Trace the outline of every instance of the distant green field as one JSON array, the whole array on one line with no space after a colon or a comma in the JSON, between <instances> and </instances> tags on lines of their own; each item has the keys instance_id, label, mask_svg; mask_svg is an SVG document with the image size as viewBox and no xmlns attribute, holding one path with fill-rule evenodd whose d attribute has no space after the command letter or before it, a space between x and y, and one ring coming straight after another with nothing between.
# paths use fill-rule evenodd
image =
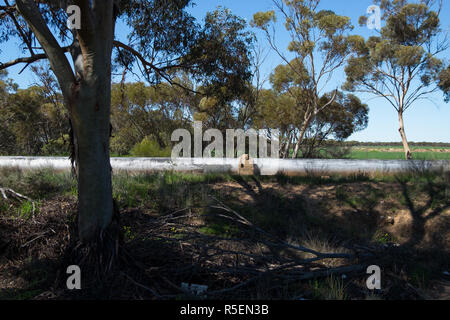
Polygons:
<instances>
[{"instance_id":1,"label":"distant green field","mask_svg":"<svg viewBox=\"0 0 450 320\"><path fill-rule=\"evenodd\" d=\"M403 150L403 147L394 145L395 146L387 145L380 145L378 146L364 146L354 147L352 148L359 149L394 149ZM444 147L426 146L410 146L411 151L418 150L445 150L450 153L450 147Z\"/></svg>"},{"instance_id":2,"label":"distant green field","mask_svg":"<svg viewBox=\"0 0 450 320\"><path fill-rule=\"evenodd\" d=\"M396 146L382 145L376 146L362 146L352 147L350 153L345 155L344 158L348 159L363 160L368 160L372 159L381 160L404 160L405 156L402 146ZM450 160L450 147L421 146L413 146L411 149L413 155L413 159L420 160ZM324 157L329 156L325 150L320 150ZM299 154L301 159L301 151Z\"/></svg>"},{"instance_id":3,"label":"distant green field","mask_svg":"<svg viewBox=\"0 0 450 320\"><path fill-rule=\"evenodd\" d=\"M351 153L349 158L354 159L369 159L392 160L401 160L405 159L405 154L402 152L393 152L371 151L367 151L367 152L359 150L355 150L351 152ZM422 160L450 160L450 153L425 152L417 153L413 153L413 159Z\"/></svg>"},{"instance_id":4,"label":"distant green field","mask_svg":"<svg viewBox=\"0 0 450 320\"><path fill-rule=\"evenodd\" d=\"M404 152L402 147L398 146L373 146L369 147L354 147L351 152L349 157L352 159L369 159L392 160L401 160L405 158ZM413 154L413 159L422 160L450 160L450 148L422 147L412 147L411 150Z\"/></svg>"}]
</instances>

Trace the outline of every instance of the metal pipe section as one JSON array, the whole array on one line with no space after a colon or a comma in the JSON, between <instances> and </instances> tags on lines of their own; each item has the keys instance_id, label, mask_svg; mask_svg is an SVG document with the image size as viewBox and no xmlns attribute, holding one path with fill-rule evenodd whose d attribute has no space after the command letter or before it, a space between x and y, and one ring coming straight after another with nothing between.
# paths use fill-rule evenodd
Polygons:
<instances>
[{"instance_id":1,"label":"metal pipe section","mask_svg":"<svg viewBox=\"0 0 450 320\"><path fill-rule=\"evenodd\" d=\"M446 160L434 161L410 160L354 160L336 159L328 160L322 159L302 159L292 160L282 159L262 158L253 160L255 174L268 175L284 174L289 175L306 175L313 174L317 175L367 173L382 173L386 174L413 171L422 171L437 170L450 171L450 161ZM179 158L175 159L167 158L111 158L111 165L114 170L157 172L166 171L212 173L222 173L239 174L239 158ZM18 168L28 170L46 168L57 170L71 170L71 161L65 157L0 157L0 168Z\"/></svg>"}]
</instances>

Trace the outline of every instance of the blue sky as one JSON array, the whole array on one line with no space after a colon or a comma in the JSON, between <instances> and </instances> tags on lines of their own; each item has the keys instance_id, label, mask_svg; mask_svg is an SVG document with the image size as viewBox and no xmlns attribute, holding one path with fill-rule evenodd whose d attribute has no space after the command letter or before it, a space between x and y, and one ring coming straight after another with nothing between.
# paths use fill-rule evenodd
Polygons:
<instances>
[{"instance_id":1,"label":"blue sky","mask_svg":"<svg viewBox=\"0 0 450 320\"><path fill-rule=\"evenodd\" d=\"M418 102L405 113L406 131L409 141L450 142L450 104L446 104L443 99L442 93L438 92L431 97L432 101L423 100ZM398 132L398 124L396 112L389 104L382 99L373 99L372 97L359 95L362 100L369 105L370 111L368 128L351 136L350 140L382 142L401 141ZM198 19L202 21L207 11L212 11L219 5L230 9L235 14L244 18L249 22L252 18L254 13L258 11L265 11L275 9L272 0L193 0L197 4L188 10ZM349 16L355 26L354 33L369 36L376 32L358 25L358 18L366 12L367 7L373 4L373 0L322 0L321 7L332 10L339 14ZM21 75L17 74L24 66L18 66L8 70L9 76L13 79L22 87L26 87L36 81L27 68ZM0 61L6 61L22 55L17 48L17 43L11 41L6 44L2 44L0 56ZM267 57L262 69L267 77L277 65L281 63L281 59L267 48ZM285 31L280 18L276 28L277 36L277 44L280 49L286 49L289 42L289 36ZM443 29L448 30L450 25L450 0L444 0L444 7L441 14L441 21ZM337 87L341 85L344 80L344 75L342 71L335 73L331 86ZM268 46L262 34L255 30L262 48ZM126 30L119 27L117 36L121 38L126 34ZM440 57L449 60L450 50Z\"/></svg>"}]
</instances>

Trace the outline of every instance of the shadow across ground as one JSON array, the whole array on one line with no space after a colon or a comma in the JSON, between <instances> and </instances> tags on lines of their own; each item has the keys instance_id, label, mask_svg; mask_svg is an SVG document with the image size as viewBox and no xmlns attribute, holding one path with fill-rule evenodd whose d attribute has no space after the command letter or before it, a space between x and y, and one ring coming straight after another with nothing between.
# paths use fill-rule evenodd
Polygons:
<instances>
[{"instance_id":1,"label":"shadow across ground","mask_svg":"<svg viewBox=\"0 0 450 320\"><path fill-rule=\"evenodd\" d=\"M181 287L182 282L208 285L209 295L205 298L238 299L410 299L443 298L434 289L435 283L446 280L442 272L449 270L448 236L449 208L449 179L445 174L417 172L395 177L338 176L320 177L242 177L169 173L159 174L118 174L113 179L114 195L120 207L123 238L120 258L114 273L100 286L86 278L81 291L71 292L65 289L66 269L72 262L68 250L75 239L76 186L68 174L47 171L29 172L1 171L0 184L32 197L40 204L34 217L24 217L21 213L22 203L1 200L0 205L0 299L197 299ZM383 291L373 294L365 288L366 270L348 270L339 268L377 263L383 270ZM300 262L315 256L298 250L301 245L322 252L341 255L356 255L351 259L323 259L308 264ZM330 269L342 270L333 276L304 277L312 272Z\"/></svg>"}]
</instances>

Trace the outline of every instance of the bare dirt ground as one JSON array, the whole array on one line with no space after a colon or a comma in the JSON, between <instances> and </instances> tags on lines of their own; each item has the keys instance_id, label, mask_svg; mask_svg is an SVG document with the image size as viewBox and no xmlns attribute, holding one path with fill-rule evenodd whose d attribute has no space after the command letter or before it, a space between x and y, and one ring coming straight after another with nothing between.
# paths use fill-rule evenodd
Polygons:
<instances>
[{"instance_id":1,"label":"bare dirt ground","mask_svg":"<svg viewBox=\"0 0 450 320\"><path fill-rule=\"evenodd\" d=\"M375 182L363 182L354 184L316 186L296 185L281 185L274 183L262 183L259 187L253 185L253 191L257 196L263 190L270 190L282 194L288 199L293 200L300 197L305 200L306 215L318 220L340 220L339 224L341 229L349 233L357 233L358 237L368 239L368 229L382 230L394 236L397 244L403 245L409 242L421 248L450 248L450 208L445 208L437 215L432 206L427 206L427 200L429 200L425 194L414 200L414 204L421 212L421 218L426 222L421 233L414 232L414 216L409 208L402 203L402 199L395 197L402 193L402 187L396 183ZM238 193L240 201L256 205L255 198L247 191L245 187L237 183L215 184L214 189L223 193ZM339 194L344 193L351 198L339 199Z\"/></svg>"}]
</instances>

